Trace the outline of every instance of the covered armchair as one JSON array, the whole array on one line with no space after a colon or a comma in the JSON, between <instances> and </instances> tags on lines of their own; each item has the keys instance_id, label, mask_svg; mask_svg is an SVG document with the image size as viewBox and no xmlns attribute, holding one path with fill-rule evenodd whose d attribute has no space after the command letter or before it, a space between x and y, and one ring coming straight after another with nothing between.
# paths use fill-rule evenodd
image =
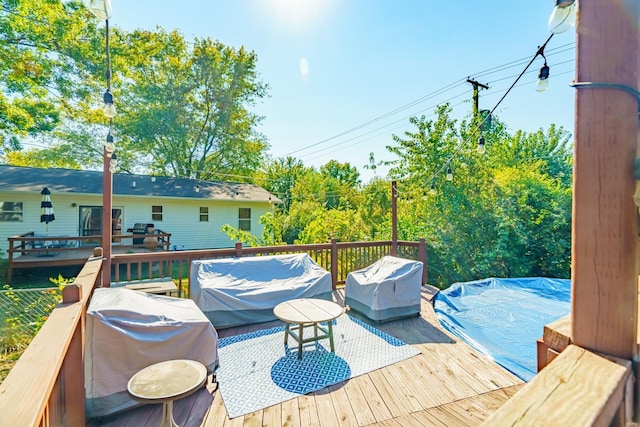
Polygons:
<instances>
[{"instance_id":1,"label":"covered armchair","mask_svg":"<svg viewBox=\"0 0 640 427\"><path fill-rule=\"evenodd\" d=\"M365 268L349 273L346 280L345 297L345 304L349 305L351 309L360 313L373 320L381 322L419 314L421 306L421 291L423 271L423 266L422 262L389 256L385 256L373 264Z\"/></svg>"}]
</instances>

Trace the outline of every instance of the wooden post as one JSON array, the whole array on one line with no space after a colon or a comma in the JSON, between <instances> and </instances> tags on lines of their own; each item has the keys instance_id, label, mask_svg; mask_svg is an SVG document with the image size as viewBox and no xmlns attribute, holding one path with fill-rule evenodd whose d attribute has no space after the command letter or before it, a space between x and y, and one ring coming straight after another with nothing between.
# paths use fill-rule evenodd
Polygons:
<instances>
[{"instance_id":1,"label":"wooden post","mask_svg":"<svg viewBox=\"0 0 640 427\"><path fill-rule=\"evenodd\" d=\"M66 410L66 425L71 426L86 426L85 399L85 382L83 354L84 339L84 325L82 319L77 325L74 332L65 358L63 375L65 380L64 395L64 407Z\"/></svg>"},{"instance_id":2,"label":"wooden post","mask_svg":"<svg viewBox=\"0 0 640 427\"><path fill-rule=\"evenodd\" d=\"M427 252L425 240L424 238L419 238L418 260L423 263L423 270L422 285L427 284Z\"/></svg>"},{"instance_id":3,"label":"wooden post","mask_svg":"<svg viewBox=\"0 0 640 427\"><path fill-rule=\"evenodd\" d=\"M635 184L634 169L638 139L638 104L634 98L619 90L608 88L584 87L577 89L576 104L572 246L572 340L576 345L629 360L633 359L637 352L638 292L638 232L637 221L638 209L633 200ZM638 24L640 4L638 0L610 2L606 1L584 0L578 5L576 81L621 84L638 88L639 41Z\"/></svg>"},{"instance_id":4,"label":"wooden post","mask_svg":"<svg viewBox=\"0 0 640 427\"><path fill-rule=\"evenodd\" d=\"M331 240L331 269L332 285L332 289L335 290L337 286L338 270L338 252L337 241L335 238Z\"/></svg>"},{"instance_id":5,"label":"wooden post","mask_svg":"<svg viewBox=\"0 0 640 427\"><path fill-rule=\"evenodd\" d=\"M397 243L398 239L397 224L398 220L397 219L397 194L396 181L392 181L392 196L391 200L392 218L392 237L391 256L397 256Z\"/></svg>"},{"instance_id":6,"label":"wooden post","mask_svg":"<svg viewBox=\"0 0 640 427\"><path fill-rule=\"evenodd\" d=\"M107 152L106 147L103 150L103 176L102 189L103 193L102 220L102 246L105 260L104 261L102 271L102 280L101 285L104 287L109 287L111 282L111 266L112 244L112 203L113 181L112 174L110 170L110 165L111 155Z\"/></svg>"},{"instance_id":7,"label":"wooden post","mask_svg":"<svg viewBox=\"0 0 640 427\"><path fill-rule=\"evenodd\" d=\"M241 257L242 255L242 243L240 242L236 242L235 245L236 257Z\"/></svg>"}]
</instances>

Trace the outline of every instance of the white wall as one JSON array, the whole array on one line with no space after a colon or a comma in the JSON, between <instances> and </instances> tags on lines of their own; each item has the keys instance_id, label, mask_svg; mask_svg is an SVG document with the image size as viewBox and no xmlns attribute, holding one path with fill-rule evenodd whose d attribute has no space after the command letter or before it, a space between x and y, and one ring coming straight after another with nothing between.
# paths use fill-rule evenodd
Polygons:
<instances>
[{"instance_id":1,"label":"white wall","mask_svg":"<svg viewBox=\"0 0 640 427\"><path fill-rule=\"evenodd\" d=\"M260 217L271 210L270 203L230 202L219 202L208 200L193 200L173 198L157 199L128 196L114 196L112 202L113 208L123 208L122 233L126 234L127 229L133 227L135 223L154 223L155 227L171 234L172 250L174 245L181 249L200 249L234 247L235 242L219 230L225 223L238 228L238 208L242 207L251 208L251 233L261 237L264 228L258 221ZM56 220L48 225L48 236L79 236L79 206L102 206L102 195L84 195L52 192L51 199ZM24 216L23 222L0 222L0 249L6 259L8 248L8 237L33 231L39 234L45 235L46 225L40 222L40 207L42 196L38 193L14 192L0 191L0 201L13 202L23 202ZM159 205L163 207L163 221L152 220L151 205ZM200 207L209 206L209 222L200 222Z\"/></svg>"}]
</instances>

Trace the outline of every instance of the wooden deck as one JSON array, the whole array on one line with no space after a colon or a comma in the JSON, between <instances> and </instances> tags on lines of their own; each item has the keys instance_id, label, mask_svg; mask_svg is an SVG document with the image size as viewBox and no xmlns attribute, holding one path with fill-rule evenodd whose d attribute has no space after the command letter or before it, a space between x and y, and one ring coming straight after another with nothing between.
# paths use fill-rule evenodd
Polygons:
<instances>
[{"instance_id":1,"label":"wooden deck","mask_svg":"<svg viewBox=\"0 0 640 427\"><path fill-rule=\"evenodd\" d=\"M174 403L174 416L178 425L195 427L270 426L274 427L315 426L472 426L479 425L517 391L524 384L521 380L470 347L451 336L440 328L430 301L433 294L424 288L421 315L374 326L416 347L421 354L403 361L304 396L240 417L229 419L220 393L212 390L211 383L197 393ZM106 418L89 420L88 427L151 426L158 425L161 417L161 405L148 405ZM220 338L283 324L278 321L218 331ZM334 292L337 303L343 303L343 290Z\"/></svg>"}]
</instances>

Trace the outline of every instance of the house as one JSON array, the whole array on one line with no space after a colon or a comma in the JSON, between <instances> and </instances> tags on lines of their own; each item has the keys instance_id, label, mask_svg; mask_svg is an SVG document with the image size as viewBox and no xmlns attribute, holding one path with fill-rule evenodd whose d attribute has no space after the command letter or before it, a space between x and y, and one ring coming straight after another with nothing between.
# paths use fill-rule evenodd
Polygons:
<instances>
[{"instance_id":1,"label":"house","mask_svg":"<svg viewBox=\"0 0 640 427\"><path fill-rule=\"evenodd\" d=\"M171 234L171 249L199 249L232 247L235 243L220 230L225 223L258 236L262 235L263 227L259 222L260 217L273 209L273 203L280 203L279 199L261 187L252 184L129 174L113 174L113 194L112 198L113 234L130 234L137 223L153 223L156 229ZM102 172L51 168L46 169L0 165L0 252L5 258L8 247L8 237L33 231L40 235L57 236L83 236L100 235L102 231ZM55 220L48 224L40 223L41 191L45 186L50 190ZM120 244L116 236L114 245Z\"/></svg>"}]
</instances>

